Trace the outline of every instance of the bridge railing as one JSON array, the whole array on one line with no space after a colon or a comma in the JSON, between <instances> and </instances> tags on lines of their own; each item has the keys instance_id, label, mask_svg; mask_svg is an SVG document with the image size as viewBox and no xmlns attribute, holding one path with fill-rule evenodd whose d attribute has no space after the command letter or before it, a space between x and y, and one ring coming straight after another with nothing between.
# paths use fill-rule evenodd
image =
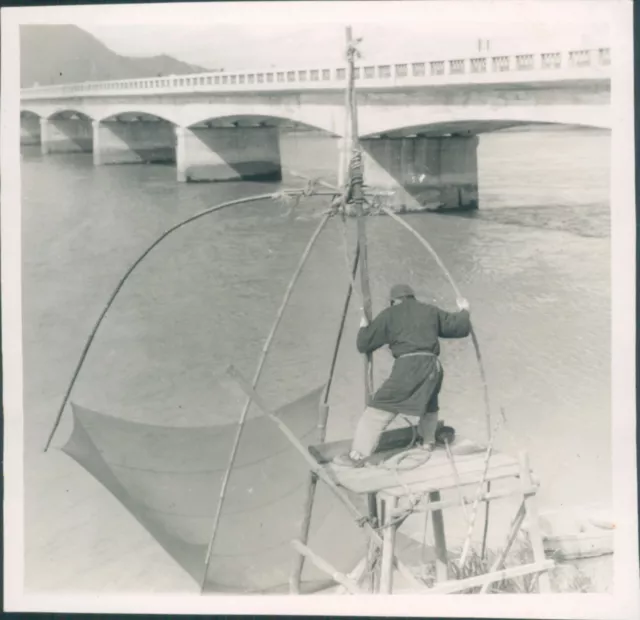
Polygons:
<instances>
[{"instance_id":1,"label":"bridge railing","mask_svg":"<svg viewBox=\"0 0 640 620\"><path fill-rule=\"evenodd\" d=\"M610 47L593 49L580 49L540 53L525 53L439 60L382 64L362 64L355 69L355 77L360 87L376 87L473 83L512 82L537 79L565 79L607 75L610 63ZM311 68L203 73L184 75L31 87L21 90L22 100L86 96L158 94L168 93L254 91L319 90L343 88L346 77L346 68Z\"/></svg>"}]
</instances>

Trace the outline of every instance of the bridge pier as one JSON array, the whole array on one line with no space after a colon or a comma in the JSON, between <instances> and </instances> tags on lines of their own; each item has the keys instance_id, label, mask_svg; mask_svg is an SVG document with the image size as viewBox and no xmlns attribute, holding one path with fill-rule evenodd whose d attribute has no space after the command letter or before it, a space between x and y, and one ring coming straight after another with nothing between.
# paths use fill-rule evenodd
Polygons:
<instances>
[{"instance_id":1,"label":"bridge pier","mask_svg":"<svg viewBox=\"0 0 640 620\"><path fill-rule=\"evenodd\" d=\"M155 163L174 162L176 158L175 153L175 145L174 126L170 123L161 119L153 120L140 120L122 121L115 119L93 122L93 151L94 165L100 165L134 163Z\"/></svg>"},{"instance_id":2,"label":"bridge pier","mask_svg":"<svg viewBox=\"0 0 640 620\"><path fill-rule=\"evenodd\" d=\"M198 181L208 181L213 182L243 180L279 181L282 177L281 166L279 129L275 127L193 127L186 128L176 127L176 152L177 178L179 182Z\"/></svg>"},{"instance_id":3,"label":"bridge pier","mask_svg":"<svg viewBox=\"0 0 640 620\"><path fill-rule=\"evenodd\" d=\"M432 137L410 137L366 139L361 140L364 155L365 183L371 187L394 191L393 205L404 207L408 210L419 208L448 209L474 209L478 207L478 182L477 149L479 141L477 136L454 136Z\"/></svg>"},{"instance_id":4,"label":"bridge pier","mask_svg":"<svg viewBox=\"0 0 640 620\"><path fill-rule=\"evenodd\" d=\"M60 152L91 152L93 149L93 135L91 123L88 119L80 118L52 118L54 119L40 118L40 136L41 150L43 155Z\"/></svg>"},{"instance_id":5,"label":"bridge pier","mask_svg":"<svg viewBox=\"0 0 640 620\"><path fill-rule=\"evenodd\" d=\"M33 114L21 114L21 126L20 145L40 145L41 141L41 132L40 117Z\"/></svg>"}]
</instances>

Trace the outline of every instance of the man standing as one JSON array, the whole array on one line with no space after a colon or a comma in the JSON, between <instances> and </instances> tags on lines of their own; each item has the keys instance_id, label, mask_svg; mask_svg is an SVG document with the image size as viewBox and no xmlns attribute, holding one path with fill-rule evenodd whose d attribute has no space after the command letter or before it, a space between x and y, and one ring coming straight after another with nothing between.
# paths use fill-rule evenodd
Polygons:
<instances>
[{"instance_id":1,"label":"man standing","mask_svg":"<svg viewBox=\"0 0 640 620\"><path fill-rule=\"evenodd\" d=\"M434 306L417 301L412 288L405 284L393 285L390 294L390 306L384 310L368 325L364 316L357 337L357 347L360 353L369 354L387 344L395 359L391 374L378 390L364 412L358 424L350 453L334 458L334 464L350 467L360 467L376 450L381 434L399 413L418 417L418 432L425 448L432 449L435 443L438 413L438 398L443 378L443 369L438 357L440 351L439 338L462 338L469 335L471 328L468 302L464 299L458 299L459 312L449 313Z\"/></svg>"}]
</instances>

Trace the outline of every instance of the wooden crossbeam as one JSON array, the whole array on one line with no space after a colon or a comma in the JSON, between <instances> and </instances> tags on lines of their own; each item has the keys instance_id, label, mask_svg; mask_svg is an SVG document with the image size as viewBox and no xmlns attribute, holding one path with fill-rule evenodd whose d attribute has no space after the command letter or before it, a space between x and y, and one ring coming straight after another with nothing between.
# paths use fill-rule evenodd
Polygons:
<instances>
[{"instance_id":1,"label":"wooden crossbeam","mask_svg":"<svg viewBox=\"0 0 640 620\"><path fill-rule=\"evenodd\" d=\"M482 586L487 583L492 583L529 574L542 573L547 571L554 567L554 563L551 559L546 561L522 565L502 570L468 578L461 580L442 582L428 590L428 594L444 594L453 593L475 587Z\"/></svg>"},{"instance_id":2,"label":"wooden crossbeam","mask_svg":"<svg viewBox=\"0 0 640 620\"><path fill-rule=\"evenodd\" d=\"M446 508L456 507L460 505L460 500L443 500L436 502L430 502L423 504L418 504L413 508L413 512L430 512L436 510L442 510ZM485 493L480 497L480 502L486 502L507 497L514 495L518 491L508 490ZM523 489L524 495L528 496L537 493L537 485L532 487ZM463 497L465 504L470 505L475 501L475 498ZM394 512L395 517L401 516L405 511L401 508ZM420 494L420 489L411 487L416 494Z\"/></svg>"},{"instance_id":3,"label":"wooden crossbeam","mask_svg":"<svg viewBox=\"0 0 640 620\"><path fill-rule=\"evenodd\" d=\"M307 546L302 543L298 540L294 540L290 543L296 551L301 555L309 559L316 567L330 576L335 581L341 585L352 594L359 594L364 592L351 579L336 569L328 562L316 554Z\"/></svg>"}]
</instances>

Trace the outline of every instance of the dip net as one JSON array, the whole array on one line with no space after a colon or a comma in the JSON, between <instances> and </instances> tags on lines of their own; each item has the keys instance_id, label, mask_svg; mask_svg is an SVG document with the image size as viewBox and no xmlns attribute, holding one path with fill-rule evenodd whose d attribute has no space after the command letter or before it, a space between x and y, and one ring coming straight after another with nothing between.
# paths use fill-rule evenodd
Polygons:
<instances>
[{"instance_id":1,"label":"dip net","mask_svg":"<svg viewBox=\"0 0 640 620\"><path fill-rule=\"evenodd\" d=\"M229 479L210 562L205 576L205 560L223 480L238 424L226 423L200 427L173 427L129 421L104 414L73 404L73 431L63 450L110 491L178 564L199 584L204 583L204 592L287 593L294 556L290 541L298 537L310 473L304 460L273 422L254 411L245 422L234 466ZM340 571L349 572L366 552L364 534L337 499L321 482L317 488L311 522L309 543ZM317 388L303 397L280 408L276 413L305 446L314 442L322 388ZM330 579L307 562L302 575L301 592L312 592L334 585Z\"/></svg>"},{"instance_id":2,"label":"dip net","mask_svg":"<svg viewBox=\"0 0 640 620\"><path fill-rule=\"evenodd\" d=\"M114 306L83 370L83 380L72 404L72 431L62 450L105 487L206 593L287 593L297 554L290 542L300 536L310 475L308 464L272 421L264 417L253 403L249 408L222 501L221 493L247 395L222 372L231 363L249 377L281 296L317 220L313 208L292 217L289 206L281 207L279 217L258 204L186 227L168 239L136 273ZM342 226L336 222L328 233L320 236L288 303L257 391L305 447L317 443L318 411L335 342L333 338L349 280L343 246ZM340 572L349 573L367 553L367 534L321 480L316 489L307 544ZM362 382L362 360L353 345L358 324L349 318L344 335L333 382L329 430L340 438L349 437L350 418L362 411L362 396L353 386ZM306 560L301 577L300 593L311 593L335 585L331 578ZM207 569L207 553L219 504L222 509ZM367 514L366 497L349 497L362 515ZM251 245L228 241L250 235ZM104 360L109 359L109 373L105 373ZM325 200L315 210L327 209Z\"/></svg>"}]
</instances>

